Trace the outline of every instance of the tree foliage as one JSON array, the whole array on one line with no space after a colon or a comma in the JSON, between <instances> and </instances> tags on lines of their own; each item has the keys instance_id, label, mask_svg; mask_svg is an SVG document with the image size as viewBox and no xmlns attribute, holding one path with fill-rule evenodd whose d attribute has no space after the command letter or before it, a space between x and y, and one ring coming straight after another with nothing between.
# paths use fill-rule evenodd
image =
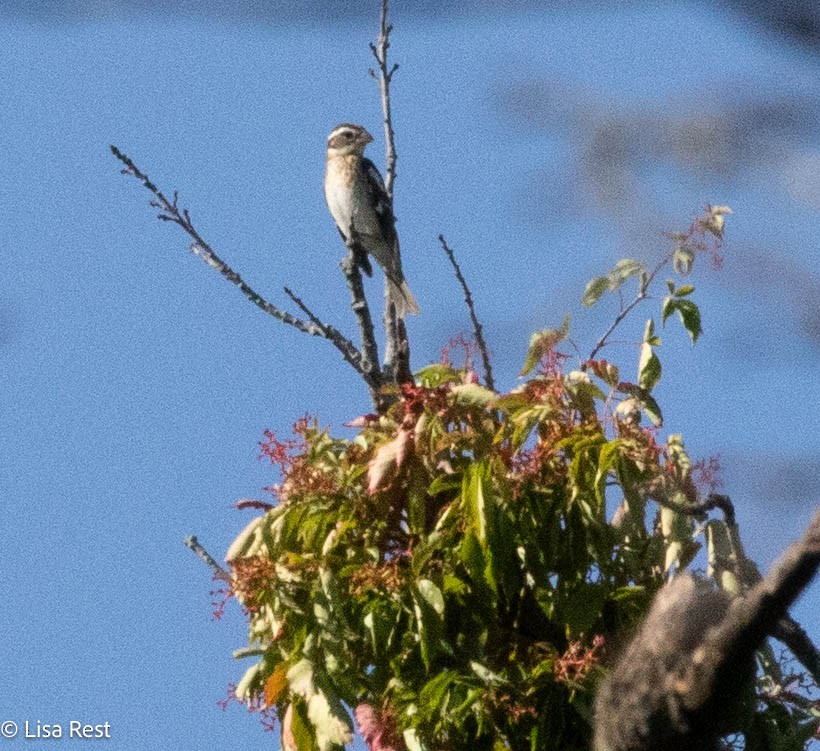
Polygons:
<instances>
[{"instance_id":1,"label":"tree foliage","mask_svg":"<svg viewBox=\"0 0 820 751\"><path fill-rule=\"evenodd\" d=\"M694 344L702 328L692 286L668 280L658 319L647 319L632 380L624 380L625 367L597 357L572 366L559 345L568 343L569 323L534 334L522 370L529 378L507 394L487 389L470 368L444 363L425 367L386 412L354 419L355 438L337 438L311 418L298 421L287 441L269 433L261 449L281 470L281 482L272 489L277 504L249 523L228 551L234 592L248 614L251 664L237 687L237 697L276 709L287 748L330 750L351 741L351 708L371 749L588 749L593 698L603 659L644 614L671 571L686 568L702 547L720 586L742 591L744 559L733 518L706 520L709 507L720 504L698 487L698 465L689 458L680 434L661 438L662 415L652 392L661 377L659 328L677 317ZM725 207L714 207L673 240L673 249L653 272L628 259L586 286L585 305L634 281L636 302L648 298L650 284L662 269L688 272L698 252L719 253ZM798 698L774 699L784 677L768 646L762 679L769 687L731 729L765 728L766 748L800 748L817 727L817 710Z\"/></svg>"}]
</instances>

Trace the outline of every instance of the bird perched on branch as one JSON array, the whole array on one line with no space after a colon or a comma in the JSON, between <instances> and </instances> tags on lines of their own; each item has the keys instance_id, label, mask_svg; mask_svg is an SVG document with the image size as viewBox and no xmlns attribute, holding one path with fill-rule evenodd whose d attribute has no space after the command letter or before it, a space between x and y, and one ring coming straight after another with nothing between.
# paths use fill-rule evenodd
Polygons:
<instances>
[{"instance_id":1,"label":"bird perched on branch","mask_svg":"<svg viewBox=\"0 0 820 751\"><path fill-rule=\"evenodd\" d=\"M402 271L398 238L395 230L392 203L378 169L364 154L365 147L374 139L366 129L357 124L343 123L334 128L328 137L326 170L324 184L325 197L331 214L345 242L353 251L357 265L369 276L373 274L367 255L372 255L387 277L389 300L394 305L397 318L419 313L418 303L409 288Z\"/></svg>"}]
</instances>

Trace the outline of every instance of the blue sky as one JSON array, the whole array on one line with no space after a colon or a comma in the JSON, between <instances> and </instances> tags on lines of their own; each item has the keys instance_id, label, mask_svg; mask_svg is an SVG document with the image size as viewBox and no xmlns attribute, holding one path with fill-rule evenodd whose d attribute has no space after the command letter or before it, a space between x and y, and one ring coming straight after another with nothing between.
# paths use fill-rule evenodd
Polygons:
<instances>
[{"instance_id":1,"label":"blue sky","mask_svg":"<svg viewBox=\"0 0 820 751\"><path fill-rule=\"evenodd\" d=\"M223 712L216 704L244 669L230 657L247 636L238 607L212 623L209 572L181 544L193 532L219 559L248 517L231 506L274 480L271 468L255 460L264 428L282 432L307 411L335 428L369 408L366 392L334 349L270 320L189 252L181 231L155 220L144 189L119 173L108 143L128 153L167 193L177 189L202 234L252 285L284 307L283 284L293 287L322 316L354 332L338 262L344 251L324 205L321 187L326 133L340 120L360 121L377 136L370 157L383 164L378 92L367 71L377 22L373 15L276 21L121 12L105 4L72 20L46 14L34 20L0 14L2 129L0 356L2 360L0 498L6 538L0 554L6 589L0 621L0 720L111 723L110 749L276 748L278 743L238 706ZM700 265L693 278L704 313L704 338L692 352L681 331L666 331L661 354L666 371L659 392L668 432L683 432L693 457L721 453L726 491L735 499L748 550L764 567L796 536L817 505L820 434L816 404L820 345L818 219L820 208L819 57L761 34L713 6L697 3L643 5L583 4L430 17L395 7L392 56L402 66L393 83L399 162L396 198L404 266L423 313L410 323L414 367L437 359L446 340L469 328L458 290L435 239L443 231L472 284L501 388L514 387L530 333L572 314L574 336L588 351L614 311L581 309L584 283L625 255L651 260L666 249L660 231L683 228L707 202L732 204L723 272ZM816 583L795 611L817 640L820 591ZM607 354L634 362L628 347Z\"/></svg>"}]
</instances>

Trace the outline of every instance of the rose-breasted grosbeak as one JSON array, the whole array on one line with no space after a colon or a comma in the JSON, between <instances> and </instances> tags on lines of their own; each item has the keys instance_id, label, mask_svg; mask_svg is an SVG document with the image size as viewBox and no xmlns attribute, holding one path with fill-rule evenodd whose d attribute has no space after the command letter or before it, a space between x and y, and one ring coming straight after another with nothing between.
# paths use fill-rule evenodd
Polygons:
<instances>
[{"instance_id":1,"label":"rose-breasted grosbeak","mask_svg":"<svg viewBox=\"0 0 820 751\"><path fill-rule=\"evenodd\" d=\"M395 229L391 202L379 171L371 161L363 156L364 148L374 139L361 125L342 123L334 128L328 136L327 155L324 191L329 210L345 242L353 240L354 253L358 252L357 263L368 276L373 274L366 254L371 254L387 276L389 297L399 318L404 318L406 314L419 314L419 308L402 272L398 238Z\"/></svg>"}]
</instances>

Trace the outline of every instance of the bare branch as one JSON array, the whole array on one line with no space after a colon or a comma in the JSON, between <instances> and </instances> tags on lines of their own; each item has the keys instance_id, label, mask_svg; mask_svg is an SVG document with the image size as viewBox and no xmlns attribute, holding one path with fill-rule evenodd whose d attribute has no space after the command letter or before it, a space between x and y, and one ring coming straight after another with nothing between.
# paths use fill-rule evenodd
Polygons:
<instances>
[{"instance_id":1,"label":"bare branch","mask_svg":"<svg viewBox=\"0 0 820 751\"><path fill-rule=\"evenodd\" d=\"M307 321L292 315L268 301L245 282L237 272L218 256L211 246L205 241L194 226L187 209L180 209L178 205L178 195L175 190L172 201L141 171L133 161L112 144L111 151L125 166L123 173L134 176L156 197L149 204L159 210L158 219L179 225L193 240L189 247L190 251L201 258L206 264L217 271L226 279L233 284L255 305L278 320L312 336L318 336L326 339L334 345L344 358L365 380L371 388L377 387L372 382L372 373L363 366L363 356L351 342L333 327L324 323L311 313ZM307 308L300 305L304 311L308 313Z\"/></svg>"},{"instance_id":2,"label":"bare branch","mask_svg":"<svg viewBox=\"0 0 820 751\"><path fill-rule=\"evenodd\" d=\"M393 195L393 186L396 176L396 166L397 158L395 146L395 137L392 124L390 90L390 85L393 75L398 69L398 64L388 67L387 54L390 46L389 37L393 27L388 22L388 0L381 0L380 25L379 37L376 43L370 43L370 49L377 63L379 74L377 78L380 90L385 138L386 160L385 189L392 203ZM376 78L375 73L371 70L371 75Z\"/></svg>"},{"instance_id":3,"label":"bare branch","mask_svg":"<svg viewBox=\"0 0 820 751\"><path fill-rule=\"evenodd\" d=\"M463 291L473 327L474 336L482 358L484 373L485 383L488 388L495 390L490 360L487 346L483 336L483 328L477 317L470 290L455 258L454 252L448 245L443 235L438 236L439 241L452 266Z\"/></svg>"},{"instance_id":4,"label":"bare branch","mask_svg":"<svg viewBox=\"0 0 820 751\"><path fill-rule=\"evenodd\" d=\"M191 535L185 538L184 543L192 552L212 570L214 579L216 579L231 583L232 579L231 575L222 567L218 563L199 542L196 536Z\"/></svg>"},{"instance_id":5,"label":"bare branch","mask_svg":"<svg viewBox=\"0 0 820 751\"><path fill-rule=\"evenodd\" d=\"M340 266L346 279L351 298L351 307L357 320L361 338L361 365L363 373L369 373L373 384L380 385L385 381L379 367L378 348L372 318L367 300L365 295L360 263L357 257L362 250L357 247L355 231L352 226L348 233L349 240L345 240L348 250L348 255L341 261Z\"/></svg>"}]
</instances>

